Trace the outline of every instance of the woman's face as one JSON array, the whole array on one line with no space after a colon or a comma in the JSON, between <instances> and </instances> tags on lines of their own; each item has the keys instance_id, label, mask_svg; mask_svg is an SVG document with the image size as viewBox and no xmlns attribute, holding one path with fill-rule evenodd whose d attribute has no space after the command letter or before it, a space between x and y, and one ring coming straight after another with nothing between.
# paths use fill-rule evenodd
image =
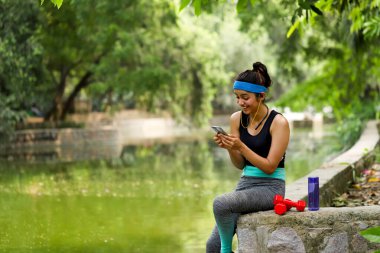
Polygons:
<instances>
[{"instance_id":1,"label":"woman's face","mask_svg":"<svg viewBox=\"0 0 380 253\"><path fill-rule=\"evenodd\" d=\"M259 99L256 96L256 94L242 90L234 90L235 96L236 94L237 103L242 109L242 110L245 114L249 114L256 111L259 103Z\"/></svg>"}]
</instances>

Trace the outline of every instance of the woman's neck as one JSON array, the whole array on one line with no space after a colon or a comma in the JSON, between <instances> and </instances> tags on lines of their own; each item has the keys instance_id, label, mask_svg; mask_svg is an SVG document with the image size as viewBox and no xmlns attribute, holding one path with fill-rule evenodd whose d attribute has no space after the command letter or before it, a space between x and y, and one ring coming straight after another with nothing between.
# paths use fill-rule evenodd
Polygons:
<instances>
[{"instance_id":1,"label":"woman's neck","mask_svg":"<svg viewBox=\"0 0 380 253\"><path fill-rule=\"evenodd\" d=\"M258 124L257 123L259 122L264 118L267 113L267 112L269 109L266 104L261 104L259 108L258 109L257 114L256 111L250 114L250 118L252 119L252 123Z\"/></svg>"},{"instance_id":2,"label":"woman's neck","mask_svg":"<svg viewBox=\"0 0 380 253\"><path fill-rule=\"evenodd\" d=\"M260 127L267 117L269 113L269 109L266 104L262 104L258 109L257 113L254 113L257 115L252 116L251 114L250 117L252 117L252 121L251 124L255 129L256 130Z\"/></svg>"}]
</instances>

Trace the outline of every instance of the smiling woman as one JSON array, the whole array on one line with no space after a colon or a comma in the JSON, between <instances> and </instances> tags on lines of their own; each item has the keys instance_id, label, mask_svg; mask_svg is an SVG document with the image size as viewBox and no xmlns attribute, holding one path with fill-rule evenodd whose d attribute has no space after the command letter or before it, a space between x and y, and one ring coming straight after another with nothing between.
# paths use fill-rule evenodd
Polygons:
<instances>
[{"instance_id":1,"label":"smiling woman","mask_svg":"<svg viewBox=\"0 0 380 253\"><path fill-rule=\"evenodd\" d=\"M213 209L216 225L207 243L207 253L215 252L230 253L232 249L232 242L235 231L237 220L241 213L247 213L273 209L273 197L277 194L284 196L285 192L285 153L290 139L290 129L287 120L279 113L274 110L269 109L265 102L266 93L272 82L265 65L260 62L255 62L252 70L246 70L238 75L233 87L237 100L237 104L243 109L232 114L230 121L231 135L216 134L214 140L219 147L227 150L230 158L235 167L243 171L237 187L234 191L217 196L214 201Z\"/></svg>"}]
</instances>

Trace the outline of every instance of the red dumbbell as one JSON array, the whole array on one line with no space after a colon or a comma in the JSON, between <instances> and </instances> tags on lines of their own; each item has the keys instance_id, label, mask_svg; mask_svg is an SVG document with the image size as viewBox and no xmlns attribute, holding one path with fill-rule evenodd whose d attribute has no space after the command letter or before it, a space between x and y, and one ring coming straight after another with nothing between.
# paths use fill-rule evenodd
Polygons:
<instances>
[{"instance_id":1,"label":"red dumbbell","mask_svg":"<svg viewBox=\"0 0 380 253\"><path fill-rule=\"evenodd\" d=\"M281 215L285 213L290 209L293 207L296 207L297 211L304 211L304 210L306 206L306 202L302 200L300 200L296 202L290 201L292 200L286 199L284 200L282 196L280 195L275 195L273 203L275 204L274 209L275 213Z\"/></svg>"},{"instance_id":2,"label":"red dumbbell","mask_svg":"<svg viewBox=\"0 0 380 253\"><path fill-rule=\"evenodd\" d=\"M296 207L296 210L301 212L304 211L304 210L306 206L306 202L303 200L299 200L296 202L292 201L288 199L286 199L285 198L284 203L286 206L291 208L292 207Z\"/></svg>"},{"instance_id":3,"label":"red dumbbell","mask_svg":"<svg viewBox=\"0 0 380 253\"><path fill-rule=\"evenodd\" d=\"M276 214L281 215L285 214L288 210L286 205L282 203L279 203L274 206L274 210Z\"/></svg>"},{"instance_id":4,"label":"red dumbbell","mask_svg":"<svg viewBox=\"0 0 380 253\"><path fill-rule=\"evenodd\" d=\"M280 203L285 205L283 197L280 195L276 194L274 197L273 204L275 205L280 204ZM291 207L292 206L286 206L287 208L288 211Z\"/></svg>"},{"instance_id":5,"label":"red dumbbell","mask_svg":"<svg viewBox=\"0 0 380 253\"><path fill-rule=\"evenodd\" d=\"M284 200L282 196L277 194L274 197L273 203L274 205L274 210L276 214L281 215L285 214L290 208L285 205L283 201Z\"/></svg>"}]
</instances>

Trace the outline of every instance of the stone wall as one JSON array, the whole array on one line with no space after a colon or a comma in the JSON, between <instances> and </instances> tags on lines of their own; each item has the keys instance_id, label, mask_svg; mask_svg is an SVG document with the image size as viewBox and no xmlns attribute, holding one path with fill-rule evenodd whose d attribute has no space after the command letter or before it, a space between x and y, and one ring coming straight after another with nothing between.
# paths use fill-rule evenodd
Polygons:
<instances>
[{"instance_id":1,"label":"stone wall","mask_svg":"<svg viewBox=\"0 0 380 253\"><path fill-rule=\"evenodd\" d=\"M0 158L4 158L13 161L43 161L45 162L58 160L63 161L71 161L93 159L97 158L108 159L120 156L122 147L119 143L119 132L115 129L111 128L95 129L81 129L69 128L67 129L46 129L24 130L18 131L12 142L5 144L0 143Z\"/></svg>"},{"instance_id":2,"label":"stone wall","mask_svg":"<svg viewBox=\"0 0 380 253\"><path fill-rule=\"evenodd\" d=\"M18 130L15 134L10 142L0 142L0 157L9 160L48 161L58 160L63 161L72 161L94 159L108 159L119 158L122 154L123 146L147 144L148 145L158 139L162 142L171 142L176 140L176 138L195 138L200 135L198 129L193 129L178 123L173 119L166 117L154 117L130 112L126 115L121 113L115 116L113 120L99 117L95 114L92 114L92 118L96 119L93 126L89 121L86 128L59 128Z\"/></svg>"},{"instance_id":3,"label":"stone wall","mask_svg":"<svg viewBox=\"0 0 380 253\"><path fill-rule=\"evenodd\" d=\"M355 174L360 172L373 162L375 148L379 146L379 139L378 122L370 120L357 143L350 149L304 177L286 186L286 198L294 200L307 199L307 178L311 176L318 176L320 180L320 195L322 208L318 211L311 211L299 212L291 210L284 215L280 216L271 211L260 212L243 215L239 218L237 232L239 253L253 253L280 252L284 253L311 252L335 253L358 252L371 252L375 249L380 249L380 244L371 244L357 233L367 228L380 225L380 205L372 206L336 208L328 207L334 197L346 191L349 182Z\"/></svg>"},{"instance_id":4,"label":"stone wall","mask_svg":"<svg viewBox=\"0 0 380 253\"><path fill-rule=\"evenodd\" d=\"M324 252L322 253L371 252L375 249L380 249L380 244L372 244L358 234L358 232L369 227L380 226L380 206L368 206L366 207L348 207L336 208L326 207L318 211L300 212L290 210L289 212L282 216L276 215L272 211L268 211L245 215L240 218L237 232L239 240L239 253L252 253L256 252L261 253L277 252L286 253L311 253Z\"/></svg>"}]
</instances>

